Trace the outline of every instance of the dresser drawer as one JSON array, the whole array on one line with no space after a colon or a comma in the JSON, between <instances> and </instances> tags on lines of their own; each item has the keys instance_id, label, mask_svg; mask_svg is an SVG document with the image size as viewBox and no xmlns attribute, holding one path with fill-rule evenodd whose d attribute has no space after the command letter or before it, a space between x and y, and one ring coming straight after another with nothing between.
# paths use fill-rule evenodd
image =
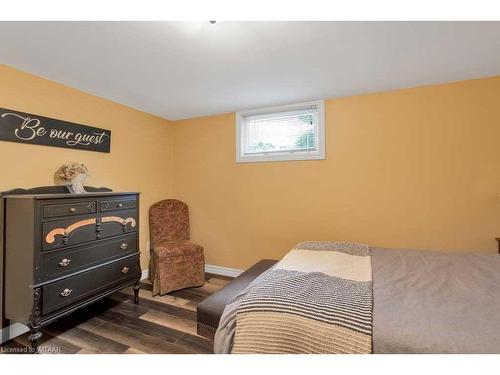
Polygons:
<instances>
[{"instance_id":1,"label":"dresser drawer","mask_svg":"<svg viewBox=\"0 0 500 375\"><path fill-rule=\"evenodd\" d=\"M108 241L100 241L94 244L88 246L69 249L65 249L47 254L43 254L41 258L40 277L40 281L46 281L54 278L63 276L93 266L102 262L108 261L132 254L137 252L137 236L132 234Z\"/></svg>"},{"instance_id":2,"label":"dresser drawer","mask_svg":"<svg viewBox=\"0 0 500 375\"><path fill-rule=\"evenodd\" d=\"M42 206L42 214L43 218L48 218L80 215L91 214L96 213L96 201L88 201L84 202L67 203L57 204L48 204Z\"/></svg>"},{"instance_id":3,"label":"dresser drawer","mask_svg":"<svg viewBox=\"0 0 500 375\"><path fill-rule=\"evenodd\" d=\"M99 216L92 216L45 222L42 225L42 250L51 250L68 246L82 244L99 239L102 239L113 236L136 232L137 230L137 210L126 210Z\"/></svg>"},{"instance_id":4,"label":"dresser drawer","mask_svg":"<svg viewBox=\"0 0 500 375\"><path fill-rule=\"evenodd\" d=\"M100 238L106 238L112 236L135 232L137 231L137 210L125 210L116 212L102 213L100 218L99 233Z\"/></svg>"},{"instance_id":5,"label":"dresser drawer","mask_svg":"<svg viewBox=\"0 0 500 375\"><path fill-rule=\"evenodd\" d=\"M127 197L129 198L125 198L117 200L107 200L101 201L99 202L100 212L107 212L121 210L131 209L135 209L137 204L137 201L135 197Z\"/></svg>"},{"instance_id":6,"label":"dresser drawer","mask_svg":"<svg viewBox=\"0 0 500 375\"><path fill-rule=\"evenodd\" d=\"M82 244L91 241L95 241L97 238L97 216L92 216L45 222L42 223L42 250L50 250L67 246Z\"/></svg>"},{"instance_id":7,"label":"dresser drawer","mask_svg":"<svg viewBox=\"0 0 500 375\"><path fill-rule=\"evenodd\" d=\"M109 264L62 280L42 287L42 315L46 315L68 306L81 300L108 289L120 286L140 278L139 272L138 255Z\"/></svg>"}]
</instances>

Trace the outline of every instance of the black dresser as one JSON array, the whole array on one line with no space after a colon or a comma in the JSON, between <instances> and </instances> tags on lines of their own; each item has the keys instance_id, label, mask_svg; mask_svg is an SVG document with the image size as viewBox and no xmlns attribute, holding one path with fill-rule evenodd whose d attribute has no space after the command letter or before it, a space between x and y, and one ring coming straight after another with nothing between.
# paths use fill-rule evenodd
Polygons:
<instances>
[{"instance_id":1,"label":"black dresser","mask_svg":"<svg viewBox=\"0 0 500 375\"><path fill-rule=\"evenodd\" d=\"M4 313L6 320L27 324L31 331L30 340L36 349L41 327L82 307L97 301L110 294L127 286L134 285L135 303L138 303L139 284L141 276L138 241L139 215L139 193L117 193L104 188L88 188L92 192L85 194L61 193L62 186L26 190L18 189L3 193L4 219Z\"/></svg>"}]
</instances>

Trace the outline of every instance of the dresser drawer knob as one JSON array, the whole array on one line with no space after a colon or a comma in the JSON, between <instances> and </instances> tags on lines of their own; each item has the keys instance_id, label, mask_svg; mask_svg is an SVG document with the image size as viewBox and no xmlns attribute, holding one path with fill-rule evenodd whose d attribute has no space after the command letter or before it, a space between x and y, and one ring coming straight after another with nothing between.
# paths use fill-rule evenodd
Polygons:
<instances>
[{"instance_id":1,"label":"dresser drawer knob","mask_svg":"<svg viewBox=\"0 0 500 375\"><path fill-rule=\"evenodd\" d=\"M120 245L120 249L125 250L128 248L128 244L127 243L123 243Z\"/></svg>"},{"instance_id":2,"label":"dresser drawer knob","mask_svg":"<svg viewBox=\"0 0 500 375\"><path fill-rule=\"evenodd\" d=\"M71 260L72 259L65 258L60 261L62 262L59 262L59 266L64 267L68 266L70 264Z\"/></svg>"},{"instance_id":3,"label":"dresser drawer knob","mask_svg":"<svg viewBox=\"0 0 500 375\"><path fill-rule=\"evenodd\" d=\"M125 274L129 272L129 268L127 267L122 267L124 268L120 271Z\"/></svg>"},{"instance_id":4,"label":"dresser drawer knob","mask_svg":"<svg viewBox=\"0 0 500 375\"><path fill-rule=\"evenodd\" d=\"M76 208L72 207L68 210L72 213L75 213L76 212Z\"/></svg>"},{"instance_id":5,"label":"dresser drawer knob","mask_svg":"<svg viewBox=\"0 0 500 375\"><path fill-rule=\"evenodd\" d=\"M60 293L60 296L65 297L69 296L72 292L72 289L66 288Z\"/></svg>"},{"instance_id":6,"label":"dresser drawer knob","mask_svg":"<svg viewBox=\"0 0 500 375\"><path fill-rule=\"evenodd\" d=\"M123 204L122 203L118 203L117 206L118 208L122 208L123 206Z\"/></svg>"}]
</instances>

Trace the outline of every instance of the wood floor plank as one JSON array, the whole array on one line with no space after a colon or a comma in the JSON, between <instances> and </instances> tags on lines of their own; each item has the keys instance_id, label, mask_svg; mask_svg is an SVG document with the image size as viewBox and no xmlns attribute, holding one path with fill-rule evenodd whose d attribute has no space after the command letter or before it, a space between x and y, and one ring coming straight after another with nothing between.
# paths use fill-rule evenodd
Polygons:
<instances>
[{"instance_id":1,"label":"wood floor plank","mask_svg":"<svg viewBox=\"0 0 500 375\"><path fill-rule=\"evenodd\" d=\"M99 318L103 320L117 325L121 325L135 332L152 336L167 342L176 342L184 333L158 324L135 318L113 311L111 312L108 311L99 315Z\"/></svg>"},{"instance_id":2,"label":"wood floor plank","mask_svg":"<svg viewBox=\"0 0 500 375\"><path fill-rule=\"evenodd\" d=\"M130 347L146 353L159 354L192 354L196 352L190 348L166 341L160 337L141 333L136 330L130 329L125 325L117 324L98 318L93 318L81 324L80 328L105 337L114 341L120 342Z\"/></svg>"},{"instance_id":3,"label":"wood floor plank","mask_svg":"<svg viewBox=\"0 0 500 375\"><path fill-rule=\"evenodd\" d=\"M140 306L149 310L153 310L162 312L166 314L195 321L196 319L196 311L190 308L188 309L181 307L165 304L158 301L147 299L143 299L139 301L139 306ZM116 300L123 299L125 302L130 297L123 293L119 292L111 296Z\"/></svg>"},{"instance_id":4,"label":"wood floor plank","mask_svg":"<svg viewBox=\"0 0 500 375\"><path fill-rule=\"evenodd\" d=\"M213 341L207 339L196 335L184 334L177 342L177 344L195 351L196 353L203 354L213 354Z\"/></svg>"},{"instance_id":5,"label":"wood floor plank","mask_svg":"<svg viewBox=\"0 0 500 375\"><path fill-rule=\"evenodd\" d=\"M128 349L123 353L126 354L148 354L144 352L139 350L139 349L134 348L130 348Z\"/></svg>"},{"instance_id":6,"label":"wood floor plank","mask_svg":"<svg viewBox=\"0 0 500 375\"><path fill-rule=\"evenodd\" d=\"M77 354L104 354L100 352L95 350L89 349L83 348L85 349L83 349L76 353ZM104 353L107 354L109 353Z\"/></svg>"},{"instance_id":7,"label":"wood floor plank","mask_svg":"<svg viewBox=\"0 0 500 375\"><path fill-rule=\"evenodd\" d=\"M28 349L29 348L25 346L18 342L13 339L10 340L0 345L0 354L26 354Z\"/></svg>"},{"instance_id":8,"label":"wood floor plank","mask_svg":"<svg viewBox=\"0 0 500 375\"><path fill-rule=\"evenodd\" d=\"M198 304L198 302L190 301L186 306L187 309L188 307L194 311L196 311Z\"/></svg>"},{"instance_id":9,"label":"wood floor plank","mask_svg":"<svg viewBox=\"0 0 500 375\"><path fill-rule=\"evenodd\" d=\"M220 287L222 287L226 285L235 278L229 277L217 277L210 275L207 274L207 282L211 283L212 284L217 285Z\"/></svg>"},{"instance_id":10,"label":"wood floor plank","mask_svg":"<svg viewBox=\"0 0 500 375\"><path fill-rule=\"evenodd\" d=\"M142 290L145 290L151 292L152 290L152 285L150 281L148 280L143 280L140 285Z\"/></svg>"},{"instance_id":11,"label":"wood floor plank","mask_svg":"<svg viewBox=\"0 0 500 375\"><path fill-rule=\"evenodd\" d=\"M218 276L210 273L205 273L205 279L207 282L216 283L225 284L234 279L233 277L223 276L222 275Z\"/></svg>"},{"instance_id":12,"label":"wood floor plank","mask_svg":"<svg viewBox=\"0 0 500 375\"><path fill-rule=\"evenodd\" d=\"M197 302L197 303L201 302L211 294L211 293L199 288L192 288L190 289L185 289L177 291L170 293L170 295Z\"/></svg>"},{"instance_id":13,"label":"wood floor plank","mask_svg":"<svg viewBox=\"0 0 500 375\"><path fill-rule=\"evenodd\" d=\"M80 347L87 353L120 354L125 352L129 347L123 344L94 333L80 329L81 328L76 327L66 330L59 325L52 324L54 325L49 326L44 329L45 331L66 341L78 347ZM82 354L82 351L78 352Z\"/></svg>"},{"instance_id":14,"label":"wood floor plank","mask_svg":"<svg viewBox=\"0 0 500 375\"><path fill-rule=\"evenodd\" d=\"M181 298L166 294L162 296L152 296L151 292L146 290L141 289L139 293L140 299L146 299L155 302L157 302L187 309L194 311L196 310L196 305L197 304L193 305L191 300ZM132 288L126 288L120 292L128 295L133 296L133 292Z\"/></svg>"},{"instance_id":15,"label":"wood floor plank","mask_svg":"<svg viewBox=\"0 0 500 375\"><path fill-rule=\"evenodd\" d=\"M196 335L197 328L196 321L185 319L179 317L175 317L158 311L151 310L146 313L139 318L144 320L170 328L179 331L191 334Z\"/></svg>"},{"instance_id":16,"label":"wood floor plank","mask_svg":"<svg viewBox=\"0 0 500 375\"><path fill-rule=\"evenodd\" d=\"M66 326L71 325L76 326L80 323L99 315L104 312L109 310L116 306L120 305L121 302L108 298L104 299L84 308L80 309L73 313L57 321L55 324L62 324Z\"/></svg>"},{"instance_id":17,"label":"wood floor plank","mask_svg":"<svg viewBox=\"0 0 500 375\"><path fill-rule=\"evenodd\" d=\"M205 273L206 278L207 280L211 280L216 282L220 282L224 283L224 285L233 280L234 280L234 277L229 276L217 275L210 273Z\"/></svg>"},{"instance_id":18,"label":"wood floor plank","mask_svg":"<svg viewBox=\"0 0 500 375\"><path fill-rule=\"evenodd\" d=\"M210 279L201 287L197 288L196 287L197 291L205 293L208 296L214 293L219 290L227 284L218 283L213 280L214 279Z\"/></svg>"},{"instance_id":19,"label":"wood floor plank","mask_svg":"<svg viewBox=\"0 0 500 375\"><path fill-rule=\"evenodd\" d=\"M47 332L42 328L43 336L39 341L39 345L38 345L40 353L47 354L74 354L80 351L82 348L78 346L74 345L67 341L57 336L53 336ZM31 347L28 338L28 333L26 333L14 339L19 343L27 347Z\"/></svg>"},{"instance_id":20,"label":"wood floor plank","mask_svg":"<svg viewBox=\"0 0 500 375\"><path fill-rule=\"evenodd\" d=\"M136 318L138 318L150 310L142 304L134 304L133 301L126 298L121 294L116 293L108 298L116 302L123 302L115 305L105 311L109 311L118 312Z\"/></svg>"}]
</instances>

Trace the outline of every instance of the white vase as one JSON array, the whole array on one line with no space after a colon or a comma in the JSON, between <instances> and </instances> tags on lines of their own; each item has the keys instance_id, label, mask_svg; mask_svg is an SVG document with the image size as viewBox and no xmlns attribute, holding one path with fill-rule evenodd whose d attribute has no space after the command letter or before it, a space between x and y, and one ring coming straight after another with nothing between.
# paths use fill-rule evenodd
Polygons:
<instances>
[{"instance_id":1,"label":"white vase","mask_svg":"<svg viewBox=\"0 0 500 375\"><path fill-rule=\"evenodd\" d=\"M71 194L79 194L86 193L86 192L84 188L84 184L86 180L86 176L82 174L75 176L71 182L67 184L68 190L69 190Z\"/></svg>"}]
</instances>

